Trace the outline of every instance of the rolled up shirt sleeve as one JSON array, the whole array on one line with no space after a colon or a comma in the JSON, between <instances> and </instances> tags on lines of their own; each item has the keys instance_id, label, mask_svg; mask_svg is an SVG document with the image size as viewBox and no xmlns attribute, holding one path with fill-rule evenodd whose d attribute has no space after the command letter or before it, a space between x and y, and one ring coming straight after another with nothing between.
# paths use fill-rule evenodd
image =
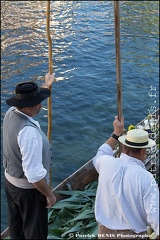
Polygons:
<instances>
[{"instance_id":1,"label":"rolled up shirt sleeve","mask_svg":"<svg viewBox=\"0 0 160 240\"><path fill-rule=\"evenodd\" d=\"M25 176L27 177L28 181L28 182L33 183L35 183L39 181L44 178L47 172L46 169L44 169L42 164L37 166L33 168L32 168L25 172ZM23 169L25 168L24 166Z\"/></svg>"},{"instance_id":2,"label":"rolled up shirt sleeve","mask_svg":"<svg viewBox=\"0 0 160 240\"><path fill-rule=\"evenodd\" d=\"M24 127L19 133L18 138L18 142L22 156L22 166L24 173L24 174L30 183L35 183L39 181L45 177L47 173L46 169L43 167L42 160L42 138L40 134L36 128L29 126Z\"/></svg>"},{"instance_id":3,"label":"rolled up shirt sleeve","mask_svg":"<svg viewBox=\"0 0 160 240\"><path fill-rule=\"evenodd\" d=\"M103 156L107 155L109 156L113 156L113 152L112 148L107 144L105 143L101 145L98 150L96 155L93 159L93 164L97 171L99 172L99 164L100 160L104 157Z\"/></svg>"}]
</instances>

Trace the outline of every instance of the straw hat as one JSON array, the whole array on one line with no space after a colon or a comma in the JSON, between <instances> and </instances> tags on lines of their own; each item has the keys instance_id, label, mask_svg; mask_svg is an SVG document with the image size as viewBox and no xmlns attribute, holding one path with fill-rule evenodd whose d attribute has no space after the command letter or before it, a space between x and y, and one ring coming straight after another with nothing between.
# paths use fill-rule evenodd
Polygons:
<instances>
[{"instance_id":1,"label":"straw hat","mask_svg":"<svg viewBox=\"0 0 160 240\"><path fill-rule=\"evenodd\" d=\"M32 107L40 103L51 95L51 91L47 88L39 88L37 84L33 82L24 82L26 83L21 83L16 86L15 91L15 95L12 97L6 100L6 103L10 106L21 107L19 108L26 107Z\"/></svg>"},{"instance_id":2,"label":"straw hat","mask_svg":"<svg viewBox=\"0 0 160 240\"><path fill-rule=\"evenodd\" d=\"M148 132L144 130L140 129L133 129L129 131L128 130L127 135L120 136L118 139L121 143L129 147L136 148L148 148L153 146L157 143L156 142L149 138Z\"/></svg>"}]
</instances>

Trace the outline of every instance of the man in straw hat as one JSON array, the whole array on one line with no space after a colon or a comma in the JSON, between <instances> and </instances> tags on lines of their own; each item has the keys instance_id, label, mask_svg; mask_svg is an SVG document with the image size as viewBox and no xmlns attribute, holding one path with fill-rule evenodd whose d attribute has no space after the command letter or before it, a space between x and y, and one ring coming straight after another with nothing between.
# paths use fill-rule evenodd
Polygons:
<instances>
[{"instance_id":1,"label":"man in straw hat","mask_svg":"<svg viewBox=\"0 0 160 240\"><path fill-rule=\"evenodd\" d=\"M45 84L40 88L35 82L26 82L18 84L16 87L14 96L6 100L7 105L12 106L5 114L3 125L3 163L5 171L5 190L7 198L8 208L8 216L10 235L10 239L47 239L48 233L48 208L52 207L55 203L56 199L49 187L49 172L52 154L50 145L48 139L40 127L39 123L32 118L39 113L42 106L41 102L50 96L51 92L48 88L53 83L53 75L46 74L45 79Z\"/></svg>"},{"instance_id":2,"label":"man in straw hat","mask_svg":"<svg viewBox=\"0 0 160 240\"><path fill-rule=\"evenodd\" d=\"M99 239L123 239L142 238L144 239L148 236L146 235L147 227L149 224L156 234L159 235L159 190L155 180L152 174L146 170L143 161L145 159L146 149L155 145L154 141L148 137L148 132L141 129L135 129L128 131L126 135L121 136L124 126L124 121L123 117L119 122L117 115L113 123L114 130L111 136L98 150L97 154L93 159L93 163L99 175L98 185L95 203L95 213L96 221L99 223L98 228L98 235ZM117 159L113 155L113 151L118 140L123 144L123 152Z\"/></svg>"}]
</instances>

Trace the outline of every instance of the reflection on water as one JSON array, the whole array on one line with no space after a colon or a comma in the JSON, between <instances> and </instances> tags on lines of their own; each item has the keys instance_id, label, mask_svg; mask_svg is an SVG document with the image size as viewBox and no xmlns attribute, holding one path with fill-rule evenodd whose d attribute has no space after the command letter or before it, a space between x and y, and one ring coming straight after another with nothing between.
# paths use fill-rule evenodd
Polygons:
<instances>
[{"instance_id":1,"label":"reflection on water","mask_svg":"<svg viewBox=\"0 0 160 240\"><path fill-rule=\"evenodd\" d=\"M112 131L112 121L117 112L116 81L114 24L113 1L51 1L51 29L53 57L53 67L57 81L53 84L52 95L52 103L53 107L52 118L53 169L53 186L56 185L87 161L94 156L99 145L105 141ZM120 6L121 28L121 48L123 104L123 113L125 117L125 123L126 127L130 124L136 124L148 114L148 108L154 105L158 106L159 42L158 36L159 32L158 5L158 1L121 1ZM43 82L45 73L48 71L48 43L46 35L46 1L1 1L1 66L1 123L5 112L8 108L4 101L14 92L15 85L19 82L31 80L37 82L40 86ZM47 131L47 100L43 104L44 107L41 113L37 118L45 132ZM3 167L2 170L2 203L3 209L2 216L3 222L2 226L3 230L7 226L5 197L3 189ZM156 99L149 97L150 85L157 89Z\"/></svg>"}]
</instances>

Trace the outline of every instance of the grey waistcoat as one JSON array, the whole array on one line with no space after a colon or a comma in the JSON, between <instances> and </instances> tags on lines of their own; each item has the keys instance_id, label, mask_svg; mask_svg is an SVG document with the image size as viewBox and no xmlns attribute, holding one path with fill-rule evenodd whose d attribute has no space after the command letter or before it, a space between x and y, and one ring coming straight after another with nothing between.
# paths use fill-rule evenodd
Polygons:
<instances>
[{"instance_id":1,"label":"grey waistcoat","mask_svg":"<svg viewBox=\"0 0 160 240\"><path fill-rule=\"evenodd\" d=\"M43 149L42 150L42 163L44 167L47 171L47 175L45 177L47 184L49 184L49 173L51 161L52 152L50 143L49 143L48 139L42 130L33 123L25 116L21 114L18 112L16 112L14 108L10 108L6 113L4 118L3 127L3 165L5 169L6 169L9 175L18 178L25 178L24 173L22 167L22 155L21 155L17 140L18 133L26 126L30 126L36 128L37 130L40 134L42 138Z\"/></svg>"}]
</instances>

